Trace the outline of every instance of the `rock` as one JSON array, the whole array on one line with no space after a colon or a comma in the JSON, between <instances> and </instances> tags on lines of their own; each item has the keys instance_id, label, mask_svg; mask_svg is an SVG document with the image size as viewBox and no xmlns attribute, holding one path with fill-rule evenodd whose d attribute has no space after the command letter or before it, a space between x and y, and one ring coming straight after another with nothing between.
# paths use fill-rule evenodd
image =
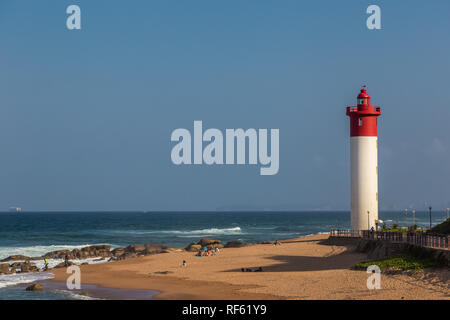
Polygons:
<instances>
[{"instance_id":1,"label":"rock","mask_svg":"<svg viewBox=\"0 0 450 320\"><path fill-rule=\"evenodd\" d=\"M263 241L261 242L257 243L259 244L272 244L275 242L269 241Z\"/></svg>"},{"instance_id":2,"label":"rock","mask_svg":"<svg viewBox=\"0 0 450 320\"><path fill-rule=\"evenodd\" d=\"M24 273L25 272L37 271L37 267L34 264L29 261L24 261L26 262L16 262L11 264L12 271L13 270L20 269L20 272Z\"/></svg>"},{"instance_id":3,"label":"rock","mask_svg":"<svg viewBox=\"0 0 450 320\"><path fill-rule=\"evenodd\" d=\"M31 271L30 270L30 265L26 264L22 264L24 265L21 265L21 271L22 273L27 272Z\"/></svg>"},{"instance_id":4,"label":"rock","mask_svg":"<svg viewBox=\"0 0 450 320\"><path fill-rule=\"evenodd\" d=\"M137 254L133 252L126 252L124 253L118 257L117 256L117 260L123 260L131 258L136 258L137 256Z\"/></svg>"},{"instance_id":5,"label":"rock","mask_svg":"<svg viewBox=\"0 0 450 320\"><path fill-rule=\"evenodd\" d=\"M90 294L92 293L86 292L88 291L84 291L77 294L84 296L89 297L93 296Z\"/></svg>"},{"instance_id":6,"label":"rock","mask_svg":"<svg viewBox=\"0 0 450 320\"><path fill-rule=\"evenodd\" d=\"M73 258L72 252L69 250L63 249L65 250L58 250L46 253L43 257L49 259L64 259L66 255L70 257L68 258Z\"/></svg>"},{"instance_id":7,"label":"rock","mask_svg":"<svg viewBox=\"0 0 450 320\"><path fill-rule=\"evenodd\" d=\"M40 271L38 267L33 265L29 267L29 272L38 272Z\"/></svg>"},{"instance_id":8,"label":"rock","mask_svg":"<svg viewBox=\"0 0 450 320\"><path fill-rule=\"evenodd\" d=\"M37 283L31 285L26 288L26 291L41 291L43 290L43 286L41 284Z\"/></svg>"},{"instance_id":9,"label":"rock","mask_svg":"<svg viewBox=\"0 0 450 320\"><path fill-rule=\"evenodd\" d=\"M162 253L168 252L165 250L169 248L166 246L154 244L153 245L147 244L145 246L144 254L146 255Z\"/></svg>"},{"instance_id":10,"label":"rock","mask_svg":"<svg viewBox=\"0 0 450 320\"><path fill-rule=\"evenodd\" d=\"M117 248L111 251L111 252L114 257L116 257L120 256L125 253L125 248Z\"/></svg>"},{"instance_id":11,"label":"rock","mask_svg":"<svg viewBox=\"0 0 450 320\"><path fill-rule=\"evenodd\" d=\"M11 256L10 256L2 260L0 260L0 262L5 262L21 260L30 260L31 258L27 256L21 255L13 255Z\"/></svg>"},{"instance_id":12,"label":"rock","mask_svg":"<svg viewBox=\"0 0 450 320\"><path fill-rule=\"evenodd\" d=\"M208 238L203 238L199 241L198 245L199 244L203 247L209 245L216 244L220 244L220 240L215 240Z\"/></svg>"},{"instance_id":13,"label":"rock","mask_svg":"<svg viewBox=\"0 0 450 320\"><path fill-rule=\"evenodd\" d=\"M246 246L248 245L239 241L230 241L229 243L228 241L224 247L227 248L237 248Z\"/></svg>"},{"instance_id":14,"label":"rock","mask_svg":"<svg viewBox=\"0 0 450 320\"><path fill-rule=\"evenodd\" d=\"M110 251L111 247L110 245L95 245L90 247L93 248L96 250L103 250Z\"/></svg>"},{"instance_id":15,"label":"rock","mask_svg":"<svg viewBox=\"0 0 450 320\"><path fill-rule=\"evenodd\" d=\"M10 266L7 262L6 264L0 264L0 274L8 274L12 273L10 271Z\"/></svg>"},{"instance_id":16,"label":"rock","mask_svg":"<svg viewBox=\"0 0 450 320\"><path fill-rule=\"evenodd\" d=\"M145 251L146 249L147 248L143 245L138 245L132 244L128 246L125 249L126 252L135 253L140 253Z\"/></svg>"},{"instance_id":17,"label":"rock","mask_svg":"<svg viewBox=\"0 0 450 320\"><path fill-rule=\"evenodd\" d=\"M193 252L199 252L197 251L202 250L202 246L200 244L192 243L186 247L186 251Z\"/></svg>"},{"instance_id":18,"label":"rock","mask_svg":"<svg viewBox=\"0 0 450 320\"><path fill-rule=\"evenodd\" d=\"M110 251L111 246L107 245L94 245L92 246L84 247L78 252L81 256L85 258L92 257L108 257L112 255Z\"/></svg>"}]
</instances>

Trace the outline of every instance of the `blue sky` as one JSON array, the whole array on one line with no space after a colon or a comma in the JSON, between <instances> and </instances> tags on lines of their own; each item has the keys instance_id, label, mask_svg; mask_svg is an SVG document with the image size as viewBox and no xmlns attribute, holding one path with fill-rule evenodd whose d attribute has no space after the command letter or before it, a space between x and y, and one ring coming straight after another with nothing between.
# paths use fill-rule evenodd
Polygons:
<instances>
[{"instance_id":1,"label":"blue sky","mask_svg":"<svg viewBox=\"0 0 450 320\"><path fill-rule=\"evenodd\" d=\"M79 1L73 0L3 1L0 6L0 211L18 205L27 210L211 210L230 207L304 210L349 208L349 126L344 107L355 104L360 85L366 84L374 105L381 105L383 115L379 122L379 192L381 209L412 207L421 210L427 202L438 208L450 205L449 97L450 53L450 4L447 0L423 1L206 1ZM259 176L259 166L174 166L170 159L170 133L177 128L192 128L194 120L202 120L205 128L280 128L280 170L276 176ZM66 7L77 3L82 9L82 31L66 30ZM380 5L382 12L382 30L371 31L366 28L366 8L371 4Z\"/></svg>"}]
</instances>

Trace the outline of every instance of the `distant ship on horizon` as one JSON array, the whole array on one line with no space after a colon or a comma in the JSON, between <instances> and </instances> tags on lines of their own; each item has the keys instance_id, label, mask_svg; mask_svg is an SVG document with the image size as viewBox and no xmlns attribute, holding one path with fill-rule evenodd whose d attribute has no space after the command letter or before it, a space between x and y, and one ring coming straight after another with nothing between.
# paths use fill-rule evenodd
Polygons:
<instances>
[{"instance_id":1,"label":"distant ship on horizon","mask_svg":"<svg viewBox=\"0 0 450 320\"><path fill-rule=\"evenodd\" d=\"M9 207L9 211L11 212L15 212L20 213L22 210L22 208L18 207Z\"/></svg>"}]
</instances>

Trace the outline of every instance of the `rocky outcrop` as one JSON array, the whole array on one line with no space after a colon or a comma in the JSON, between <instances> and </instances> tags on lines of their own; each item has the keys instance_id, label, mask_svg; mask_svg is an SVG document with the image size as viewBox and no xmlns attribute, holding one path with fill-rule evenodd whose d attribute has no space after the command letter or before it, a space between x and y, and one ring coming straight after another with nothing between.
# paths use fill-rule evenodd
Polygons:
<instances>
[{"instance_id":1,"label":"rocky outcrop","mask_svg":"<svg viewBox=\"0 0 450 320\"><path fill-rule=\"evenodd\" d=\"M29 260L33 259L27 256L21 255L13 255L11 256L10 256L2 260L0 260L0 262L19 261L17 260Z\"/></svg>"},{"instance_id":2,"label":"rocky outcrop","mask_svg":"<svg viewBox=\"0 0 450 320\"><path fill-rule=\"evenodd\" d=\"M122 260L131 258L135 258L139 256L142 256L163 253L168 252L171 248L167 246L146 243L145 245L140 245L132 244L124 248L117 248L111 251L112 260Z\"/></svg>"},{"instance_id":3,"label":"rocky outcrop","mask_svg":"<svg viewBox=\"0 0 450 320\"><path fill-rule=\"evenodd\" d=\"M241 241L231 241L226 243L225 248L237 248L247 246L248 244L240 242Z\"/></svg>"},{"instance_id":4,"label":"rocky outcrop","mask_svg":"<svg viewBox=\"0 0 450 320\"><path fill-rule=\"evenodd\" d=\"M21 262L16 262L11 264L10 266L13 272L15 272L17 269L17 272L37 272L40 270L35 266L36 265L28 260L27 261Z\"/></svg>"},{"instance_id":5,"label":"rocky outcrop","mask_svg":"<svg viewBox=\"0 0 450 320\"><path fill-rule=\"evenodd\" d=\"M68 250L59 250L50 252L45 254L42 258L53 259L65 259L66 255L70 259L83 259L97 257L109 257L112 255L110 251L111 246L107 245L95 245L93 246L84 247L80 249L73 249L72 251Z\"/></svg>"},{"instance_id":6,"label":"rocky outcrop","mask_svg":"<svg viewBox=\"0 0 450 320\"><path fill-rule=\"evenodd\" d=\"M0 264L0 274L9 274L11 273L10 269L10 265L7 263L3 264Z\"/></svg>"},{"instance_id":7,"label":"rocky outcrop","mask_svg":"<svg viewBox=\"0 0 450 320\"><path fill-rule=\"evenodd\" d=\"M190 244L184 249L187 251L193 252L201 250L205 247L209 250L214 250L217 248L221 249L225 246L222 245L220 240L216 240L208 238L202 238L199 242Z\"/></svg>"},{"instance_id":8,"label":"rocky outcrop","mask_svg":"<svg viewBox=\"0 0 450 320\"><path fill-rule=\"evenodd\" d=\"M197 252L201 250L202 250L202 246L200 244L194 243L192 243L188 245L185 249L186 251L193 252Z\"/></svg>"},{"instance_id":9,"label":"rocky outcrop","mask_svg":"<svg viewBox=\"0 0 450 320\"><path fill-rule=\"evenodd\" d=\"M27 291L41 291L43 290L43 286L41 284L37 283L31 285L26 288Z\"/></svg>"}]
</instances>

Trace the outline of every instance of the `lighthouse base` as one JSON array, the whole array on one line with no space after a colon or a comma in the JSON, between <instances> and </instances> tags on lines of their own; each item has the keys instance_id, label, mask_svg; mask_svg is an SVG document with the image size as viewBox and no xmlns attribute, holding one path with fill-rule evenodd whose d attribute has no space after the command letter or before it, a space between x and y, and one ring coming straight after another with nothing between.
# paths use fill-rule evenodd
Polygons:
<instances>
[{"instance_id":1,"label":"lighthouse base","mask_svg":"<svg viewBox=\"0 0 450 320\"><path fill-rule=\"evenodd\" d=\"M377 155L377 136L356 136L351 138L351 226L352 230L367 230L373 227L376 227L375 223L378 218L378 178Z\"/></svg>"}]
</instances>

